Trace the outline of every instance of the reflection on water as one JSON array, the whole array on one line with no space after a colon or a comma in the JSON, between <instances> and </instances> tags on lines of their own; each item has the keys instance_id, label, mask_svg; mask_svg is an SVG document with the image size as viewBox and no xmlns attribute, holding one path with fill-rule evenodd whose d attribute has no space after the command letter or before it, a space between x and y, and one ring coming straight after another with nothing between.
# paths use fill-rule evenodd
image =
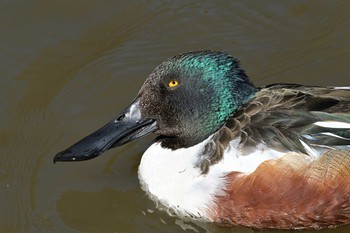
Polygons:
<instances>
[{"instance_id":1,"label":"reflection on water","mask_svg":"<svg viewBox=\"0 0 350 233\"><path fill-rule=\"evenodd\" d=\"M163 59L181 52L199 49L211 49L224 50L240 58L244 67L254 83L261 85L276 82L300 83L312 85L350 85L348 67L350 56L348 41L350 34L350 3L337 1L296 1L290 2L268 1L251 1L247 2L213 1L196 2L180 1L150 1L146 2L94 1L81 2L61 1L55 3L30 1L23 2L7 1L0 3L0 31L1 35L0 52L0 112L0 189L0 232L182 232L243 232L254 232L250 229L238 227L229 229L207 224L199 226L182 221L155 210L155 206L138 187L137 168L140 157L151 141L152 136L111 151L93 161L53 165L52 160L54 154L100 126L114 116L131 101L147 76ZM350 228L346 226L319 232L348 232Z\"/></svg>"}]
</instances>

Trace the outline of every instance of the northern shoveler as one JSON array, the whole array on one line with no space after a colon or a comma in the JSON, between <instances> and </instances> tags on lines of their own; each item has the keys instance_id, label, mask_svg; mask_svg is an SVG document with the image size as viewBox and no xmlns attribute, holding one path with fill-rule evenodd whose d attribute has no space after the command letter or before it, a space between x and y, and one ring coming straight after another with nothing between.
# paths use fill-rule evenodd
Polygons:
<instances>
[{"instance_id":1,"label":"northern shoveler","mask_svg":"<svg viewBox=\"0 0 350 233\"><path fill-rule=\"evenodd\" d=\"M178 55L166 60L155 69L146 80L134 101L117 117L95 132L55 156L54 161L79 161L91 159L114 147L122 145L152 132L158 136L142 157L139 169L139 177L142 187L151 198L180 216L227 225L241 225L256 228L299 229L315 229L340 225L350 223L350 87L321 87L292 84L277 84L256 88L250 81L236 59L224 52L210 51L196 51Z\"/></svg>"}]
</instances>

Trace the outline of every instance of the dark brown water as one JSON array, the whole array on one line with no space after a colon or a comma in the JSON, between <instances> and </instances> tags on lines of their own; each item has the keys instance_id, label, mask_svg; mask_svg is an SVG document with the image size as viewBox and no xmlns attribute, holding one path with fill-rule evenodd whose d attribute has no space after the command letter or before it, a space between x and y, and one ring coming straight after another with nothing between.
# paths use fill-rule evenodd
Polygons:
<instances>
[{"instance_id":1,"label":"dark brown water","mask_svg":"<svg viewBox=\"0 0 350 233\"><path fill-rule=\"evenodd\" d=\"M312 85L350 85L349 73L350 49L350 1L204 1L197 3L190 1L91 1L17 1L13 0L0 2L0 217L0 232L219 232L256 232L246 228L236 227L228 229L209 224L201 226L174 218L156 210L140 188L137 177L137 168L141 155L151 142L152 136L113 150L94 160L81 163L61 163L54 165L51 160L55 154L102 125L113 117L131 101L147 76L163 59L181 52L200 49L224 50L241 59L242 65L257 86L277 82L300 83ZM350 226L318 232L350 232Z\"/></svg>"}]
</instances>

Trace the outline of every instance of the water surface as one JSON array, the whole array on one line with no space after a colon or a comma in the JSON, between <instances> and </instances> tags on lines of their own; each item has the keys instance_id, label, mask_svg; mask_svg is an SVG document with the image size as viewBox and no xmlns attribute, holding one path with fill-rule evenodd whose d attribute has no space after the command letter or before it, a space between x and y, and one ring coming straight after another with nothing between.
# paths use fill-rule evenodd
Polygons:
<instances>
[{"instance_id":1,"label":"water surface","mask_svg":"<svg viewBox=\"0 0 350 233\"><path fill-rule=\"evenodd\" d=\"M133 99L148 74L163 60L178 53L200 49L224 50L239 58L252 81L258 86L276 82L299 83L311 85L349 85L350 37L350 1L203 1L199 2L185 1L57 1L16 1L0 2L0 113L0 232L214 232L256 232L250 229L240 227L224 228L209 224L198 225L180 220L158 211L140 188L137 177L137 167L141 156L152 140L152 136L110 151L97 159L80 163L52 163L53 155L99 127L112 118ZM350 226L320 231L334 233L349 232Z\"/></svg>"}]
</instances>

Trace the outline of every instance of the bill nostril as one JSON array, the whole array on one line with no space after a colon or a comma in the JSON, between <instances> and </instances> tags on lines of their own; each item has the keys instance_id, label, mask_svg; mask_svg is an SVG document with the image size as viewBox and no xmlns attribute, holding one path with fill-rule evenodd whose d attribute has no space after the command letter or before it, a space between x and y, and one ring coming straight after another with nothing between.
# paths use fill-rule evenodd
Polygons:
<instances>
[{"instance_id":1,"label":"bill nostril","mask_svg":"<svg viewBox=\"0 0 350 233\"><path fill-rule=\"evenodd\" d=\"M118 121L122 121L125 117L125 114L120 114L122 115L118 116L116 120Z\"/></svg>"}]
</instances>

